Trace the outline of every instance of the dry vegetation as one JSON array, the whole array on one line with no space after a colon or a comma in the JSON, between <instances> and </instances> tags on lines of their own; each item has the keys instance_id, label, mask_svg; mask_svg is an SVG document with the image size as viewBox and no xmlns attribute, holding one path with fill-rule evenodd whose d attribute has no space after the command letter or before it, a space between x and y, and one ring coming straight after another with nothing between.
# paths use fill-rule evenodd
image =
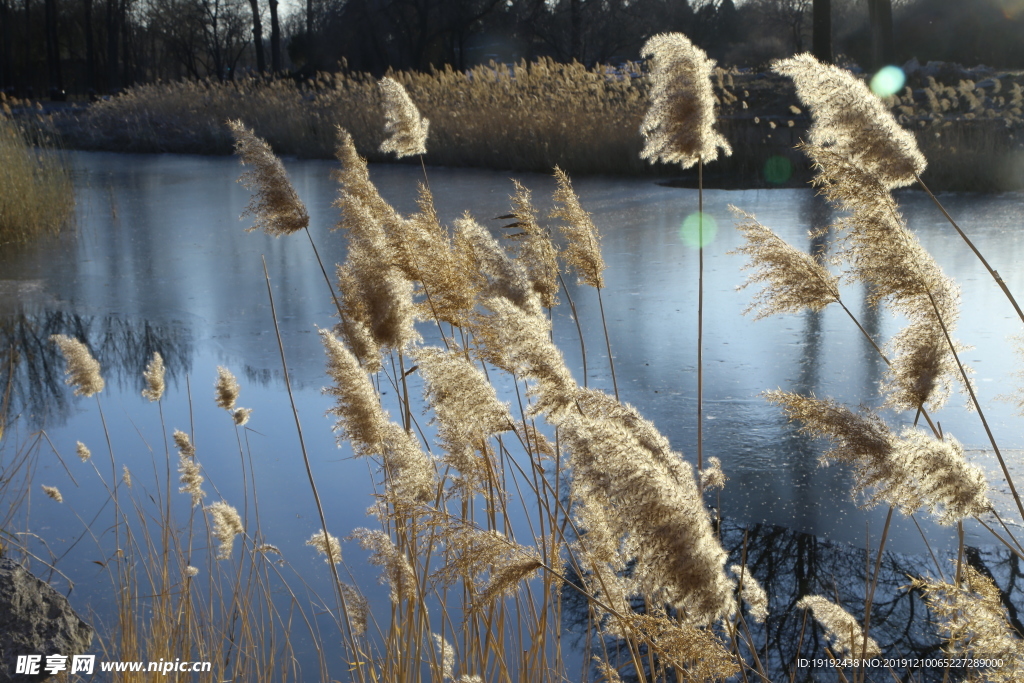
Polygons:
<instances>
[{"instance_id":1,"label":"dry vegetation","mask_svg":"<svg viewBox=\"0 0 1024 683\"><path fill-rule=\"evenodd\" d=\"M538 216L525 189L517 186L509 219L519 231L507 249L468 214L449 227L440 225L426 184L416 214L402 216L380 195L354 142L373 122L371 108L359 107L356 130L331 130L338 144L341 223L349 256L327 283L339 311L335 328L321 330L339 439L375 465L375 528L351 530L324 515L308 456L301 448L322 528L308 542L331 567L334 599L326 599L347 653L327 648L323 657L345 661L353 681L565 681L576 676L565 668L561 596L572 591L587 605L599 681L765 680L748 621L770 618L764 593L744 566L729 566L703 495L726 484L728 458L696 458L696 468L614 391L579 386L551 338L548 309L570 299L561 278L572 273L602 294L600 237L562 172L553 216ZM813 118L804 150L816 164L816 183L845 214L833 264L814 261L747 215L742 225L754 281L766 284L755 300L760 316L840 305L846 283L867 284L876 300L906 315L907 327L878 350L891 368L881 388L890 408L919 415L929 427L893 432L878 414L855 411L829 400L778 391L767 396L808 432L828 438L835 447L822 457L852 466L864 503L889 505L889 516L926 510L948 526L976 516L997 527L984 479L951 436L930 427L951 386L967 391L984 421L953 340L959 293L908 231L890 191L918 182L926 163L915 142L859 80L803 55L775 66L790 79ZM120 626L108 643L119 659L151 659L197 653L222 664L210 680L278 680L290 673L287 628L271 593L281 579L256 518L243 519L228 502L203 504L201 458L184 432L175 432L182 489L175 500L168 468L165 497L146 504L111 458L109 479L96 472L114 500L114 531L127 555L112 557L108 566L122 609ZM645 124L649 158L667 154L687 165L724 146L705 116L712 86L705 56L680 35L651 43L655 104ZM964 567L962 560L950 576L922 577L917 583L941 618L950 653L1003 656L1004 668L977 672L981 680L1001 680L1024 665L1024 642L1012 631L990 581ZM231 125L254 195L250 209L257 225L277 237L305 230L304 210L268 146L242 123ZM367 144L414 156L425 142L430 154L447 138L436 101L413 80L405 84L412 102L395 97L385 141L377 118ZM800 604L821 628L829 647L811 657L876 655L885 645L872 638L872 585L863 605L837 605L826 596L805 596ZM346 583L341 538L348 535L371 552L391 590L391 605L368 608L357 587ZM97 367L85 348L61 338L71 382L86 396L102 390ZM238 428L250 415L236 405L239 384L222 368L215 400ZM484 96L514 82L498 73L484 88L467 85L464 92L512 118L533 113L528 100L509 111ZM595 74L590 83L632 103L629 83ZM161 364L155 359L147 373L147 398L162 400ZM889 670L849 667L842 680L888 680ZM187 531L174 531L172 508L188 505ZM203 543L205 560L196 570L186 560L195 541ZM551 240L547 219L571 244L561 255ZM406 378L416 372L423 379L424 396L414 398ZM376 84L343 81L371 99ZM515 387L516 402L500 402L496 388ZM1024 551L1009 535L995 537L1019 557ZM466 76L450 73L431 77L466 84ZM151 599L158 618L139 617ZM387 413L383 393L399 397ZM274 119L247 121L273 130ZM435 431L418 419L425 407Z\"/></svg>"},{"instance_id":2,"label":"dry vegetation","mask_svg":"<svg viewBox=\"0 0 1024 683\"><path fill-rule=\"evenodd\" d=\"M72 183L66 167L55 151L49 138L34 116L13 118L11 106L17 107L23 103L7 100L0 94L0 203L0 250L7 250L31 240L35 235L55 233L71 219L74 202Z\"/></svg>"},{"instance_id":3,"label":"dry vegetation","mask_svg":"<svg viewBox=\"0 0 1024 683\"><path fill-rule=\"evenodd\" d=\"M673 166L645 164L639 157L641 146L637 133L649 104L650 82L640 64L588 69L545 60L528 64L479 66L465 73L448 70L432 73L401 72L390 75L408 91L431 126L426 161L434 165L483 167L545 172L556 165L573 174L679 174ZM351 132L364 156L373 162L390 158L378 147L383 138L381 94L374 79L363 73L321 74L313 81L247 79L232 83L182 82L136 86L121 96L58 121L70 147L137 152L229 153L233 143L224 121L242 118L279 153L322 158L332 155L336 124ZM928 179L935 188L949 189L1003 190L1024 186L1017 160L1024 145L1021 92L1024 76L1006 74L976 82L961 77L953 86L930 77L912 78L906 89L886 102L901 124L913 130L931 163ZM716 68L713 77L713 98L719 110L719 127L737 153L709 170L714 183L738 186L765 185L764 165L771 156L787 156L795 167L794 182L803 183L811 177L802 158L791 149L805 134L809 121L788 80L772 74Z\"/></svg>"}]
</instances>

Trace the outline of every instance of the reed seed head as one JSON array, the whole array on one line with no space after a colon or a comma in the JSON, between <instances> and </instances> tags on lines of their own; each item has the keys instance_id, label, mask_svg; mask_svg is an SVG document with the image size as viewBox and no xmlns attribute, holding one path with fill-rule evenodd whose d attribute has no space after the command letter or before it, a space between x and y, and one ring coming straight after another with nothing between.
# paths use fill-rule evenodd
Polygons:
<instances>
[{"instance_id":1,"label":"reed seed head","mask_svg":"<svg viewBox=\"0 0 1024 683\"><path fill-rule=\"evenodd\" d=\"M338 564L342 562L342 556L340 542L336 537L327 533L322 529L314 534L305 544L311 546L320 554L325 555L325 563L331 563Z\"/></svg>"},{"instance_id":2,"label":"reed seed head","mask_svg":"<svg viewBox=\"0 0 1024 683\"><path fill-rule=\"evenodd\" d=\"M239 156L243 165L250 165L253 169L243 174L239 180L247 189L255 189L254 193L243 216L253 216L255 224L247 230L261 229L269 235L276 237L293 233L308 226L309 217L305 207L291 183L281 162L266 141L258 137L239 120L228 121L236 142L235 151Z\"/></svg>"},{"instance_id":3,"label":"reed seed head","mask_svg":"<svg viewBox=\"0 0 1024 683\"><path fill-rule=\"evenodd\" d=\"M92 356L85 344L78 340L64 335L51 335L50 340L58 345L66 363L67 384L75 387L74 394L89 397L103 390L105 384L100 372L100 365Z\"/></svg>"},{"instance_id":4,"label":"reed seed head","mask_svg":"<svg viewBox=\"0 0 1024 683\"><path fill-rule=\"evenodd\" d=\"M724 489L727 479L721 467L721 462L719 458L713 456L708 459L707 464L700 473L701 487L702 490L716 489L720 490Z\"/></svg>"},{"instance_id":5,"label":"reed seed head","mask_svg":"<svg viewBox=\"0 0 1024 683\"><path fill-rule=\"evenodd\" d=\"M87 462L91 457L91 452L85 444L78 440L76 447L76 453L82 462Z\"/></svg>"},{"instance_id":6,"label":"reed seed head","mask_svg":"<svg viewBox=\"0 0 1024 683\"><path fill-rule=\"evenodd\" d=\"M743 600L748 606L751 615L757 623L763 624L768 615L769 602L767 594L759 583L751 574L748 568L741 565L732 565L729 570L741 581L740 593Z\"/></svg>"},{"instance_id":7,"label":"reed seed head","mask_svg":"<svg viewBox=\"0 0 1024 683\"><path fill-rule=\"evenodd\" d=\"M842 656L855 658L876 657L882 653L875 639L865 638L858 621L841 607L820 596L806 596L797 602L797 607L811 610L815 619L825 630L829 640Z\"/></svg>"},{"instance_id":8,"label":"reed seed head","mask_svg":"<svg viewBox=\"0 0 1024 683\"><path fill-rule=\"evenodd\" d=\"M187 565L185 569L185 574L187 578L191 578L197 576L199 572L198 568L190 565Z\"/></svg>"},{"instance_id":9,"label":"reed seed head","mask_svg":"<svg viewBox=\"0 0 1024 683\"><path fill-rule=\"evenodd\" d=\"M125 465L123 465L123 469L122 480L125 485L130 489L132 486L132 477L129 468Z\"/></svg>"},{"instance_id":10,"label":"reed seed head","mask_svg":"<svg viewBox=\"0 0 1024 683\"><path fill-rule=\"evenodd\" d=\"M234 375L226 368L222 366L217 366L218 378L214 388L216 389L215 400L217 405L222 408L229 411L233 411L240 391L239 385Z\"/></svg>"},{"instance_id":11,"label":"reed seed head","mask_svg":"<svg viewBox=\"0 0 1024 683\"><path fill-rule=\"evenodd\" d=\"M52 499L59 503L63 503L63 498L61 493L58 488L44 485L42 485L42 489L47 496Z\"/></svg>"},{"instance_id":12,"label":"reed seed head","mask_svg":"<svg viewBox=\"0 0 1024 683\"><path fill-rule=\"evenodd\" d=\"M560 229L567 242L566 248L562 253L564 259L577 273L579 282L600 289L604 287L603 273L605 266L600 245L600 236L592 221L590 214L582 209L578 197L573 190L568 174L556 166L555 172L558 188L553 197L558 206L550 214L552 218L560 218L563 222Z\"/></svg>"},{"instance_id":13,"label":"reed seed head","mask_svg":"<svg viewBox=\"0 0 1024 683\"><path fill-rule=\"evenodd\" d=\"M232 414L234 423L237 426L244 426L249 420L253 409L239 407L234 410Z\"/></svg>"},{"instance_id":14,"label":"reed seed head","mask_svg":"<svg viewBox=\"0 0 1024 683\"><path fill-rule=\"evenodd\" d=\"M793 79L798 96L812 114L812 125L808 133L810 143L830 149L878 177L886 188L891 189L911 184L916 180L915 175L924 171L927 163L918 148L914 135L897 124L890 111L878 97L872 93L866 83L849 72L836 66L822 63L807 53L774 62L773 68L775 72Z\"/></svg>"},{"instance_id":15,"label":"reed seed head","mask_svg":"<svg viewBox=\"0 0 1024 683\"><path fill-rule=\"evenodd\" d=\"M472 264L471 272L480 273L486 282L481 288L484 296L494 296L506 298L521 309L529 313L539 313L540 303L534 292L523 264L509 257L499 244L485 228L467 214L455 221L456 235L456 242L462 245Z\"/></svg>"},{"instance_id":16,"label":"reed seed head","mask_svg":"<svg viewBox=\"0 0 1024 683\"><path fill-rule=\"evenodd\" d=\"M181 475L179 480L182 485L179 489L179 493L186 493L191 496L193 507L200 505L206 494L201 487L204 481L199 464L194 459L195 451L187 441L187 435L182 432L175 432L176 442L179 434L185 437L185 448L179 441L179 462L178 471Z\"/></svg>"},{"instance_id":17,"label":"reed seed head","mask_svg":"<svg viewBox=\"0 0 1024 683\"><path fill-rule=\"evenodd\" d=\"M182 457L186 457L193 458L195 455L195 449L188 434L179 430L175 430L173 434L173 439L178 450Z\"/></svg>"},{"instance_id":18,"label":"reed seed head","mask_svg":"<svg viewBox=\"0 0 1024 683\"><path fill-rule=\"evenodd\" d=\"M397 604L403 600L413 598L416 594L415 589L417 581L416 574L406 554L396 546L388 534L382 531L359 528L352 531L352 537L358 540L362 548L371 551L370 563L383 568L384 572L380 582L389 584L391 591L390 596L393 603Z\"/></svg>"},{"instance_id":19,"label":"reed seed head","mask_svg":"<svg viewBox=\"0 0 1024 683\"><path fill-rule=\"evenodd\" d=\"M440 634L434 633L432 635L441 665L443 680L454 680L454 675L455 653L449 641Z\"/></svg>"},{"instance_id":20,"label":"reed seed head","mask_svg":"<svg viewBox=\"0 0 1024 683\"><path fill-rule=\"evenodd\" d=\"M159 401L165 390L165 368L162 356L159 352L154 352L152 360L149 362L143 375L148 387L142 391L142 395L151 401Z\"/></svg>"},{"instance_id":21,"label":"reed seed head","mask_svg":"<svg viewBox=\"0 0 1024 683\"><path fill-rule=\"evenodd\" d=\"M395 152L397 158L425 154L429 125L429 120L421 116L419 111L402 85L390 77L385 77L378 83L383 100L386 121L385 132L389 137L380 146L380 152Z\"/></svg>"},{"instance_id":22,"label":"reed seed head","mask_svg":"<svg viewBox=\"0 0 1024 683\"><path fill-rule=\"evenodd\" d=\"M217 555L218 560L229 559L232 553L235 535L245 532L239 515L236 509L223 501L219 501L204 509L212 516L214 524L213 536L219 541L220 545Z\"/></svg>"},{"instance_id":23,"label":"reed seed head","mask_svg":"<svg viewBox=\"0 0 1024 683\"><path fill-rule=\"evenodd\" d=\"M546 229L541 228L537 221L537 213L531 202L531 192L517 181L513 181L516 191L512 197L513 203L512 215L515 219L514 223L505 227L518 227L521 232L508 236L514 239L514 248L519 262L523 265L533 290L537 295L543 308L552 308L558 304L557 294L559 290L557 252Z\"/></svg>"},{"instance_id":24,"label":"reed seed head","mask_svg":"<svg viewBox=\"0 0 1024 683\"><path fill-rule=\"evenodd\" d=\"M715 131L715 101L710 77L716 63L681 33L666 33L653 36L646 42L641 51L642 56L651 60L651 103L641 125L641 132L645 138L645 145L640 158L678 164L687 169L699 161L708 162L717 160L720 148L725 156L731 155L731 147L724 137Z\"/></svg>"}]
</instances>

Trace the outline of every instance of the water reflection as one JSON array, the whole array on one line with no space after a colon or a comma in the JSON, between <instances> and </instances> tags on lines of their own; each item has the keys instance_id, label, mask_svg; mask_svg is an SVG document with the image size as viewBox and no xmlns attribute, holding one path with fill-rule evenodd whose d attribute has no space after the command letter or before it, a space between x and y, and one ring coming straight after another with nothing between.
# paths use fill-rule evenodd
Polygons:
<instances>
[{"instance_id":1,"label":"water reflection","mask_svg":"<svg viewBox=\"0 0 1024 683\"><path fill-rule=\"evenodd\" d=\"M868 563L873 571L875 555L868 557L863 549L821 540L815 536L764 523L745 528L726 519L721 526L722 544L730 554L729 563L740 563L745 556L747 567L769 595L769 616L762 626L747 617L746 623L770 681L792 680L801 683L838 679L834 669L819 669L797 666L800 658L824 657L828 641L810 616L804 624L804 611L795 606L806 595L822 595L843 605L859 622L863 620ZM935 577L940 569L949 580L956 553L938 553L936 558L885 551L873 603L870 635L877 640L887 658L924 658L941 656L942 642L933 625L935 617L919 593L907 589L911 577ZM1024 596L1019 558L1005 549L967 547L964 558L973 567L996 582L1013 627L1024 635L1019 612ZM603 652L596 633L588 632L590 624L586 606L574 591L567 591L563 597L566 625L578 647L584 647L590 638L593 652ZM949 671L922 668L878 669L869 671L868 681L919 681L931 683L967 680L967 671ZM618 664L623 667L623 681L640 680L631 667L627 648L611 637L602 644L610 653L619 653ZM634 602L635 609L643 611L642 602ZM589 680L600 680L594 670Z\"/></svg>"},{"instance_id":2,"label":"water reflection","mask_svg":"<svg viewBox=\"0 0 1024 683\"><path fill-rule=\"evenodd\" d=\"M67 335L83 341L100 364L104 381L123 392L140 392L144 387L143 371L155 352L159 352L164 358L167 385L173 390L181 378L190 371L193 352L190 331L181 327L154 324L146 320L136 321L113 316L85 316L61 310L30 313L22 312L0 318L0 384L6 391L4 423L8 425L14 416L24 416L30 429L53 428L65 423L69 415L72 391L65 383L65 362L56 344L50 341L51 334Z\"/></svg>"}]
</instances>

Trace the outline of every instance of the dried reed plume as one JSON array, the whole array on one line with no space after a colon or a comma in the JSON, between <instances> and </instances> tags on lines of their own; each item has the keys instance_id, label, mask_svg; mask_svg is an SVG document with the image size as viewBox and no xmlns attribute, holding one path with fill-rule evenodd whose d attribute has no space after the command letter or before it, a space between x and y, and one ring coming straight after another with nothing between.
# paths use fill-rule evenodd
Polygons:
<instances>
[{"instance_id":1,"label":"dried reed plume","mask_svg":"<svg viewBox=\"0 0 1024 683\"><path fill-rule=\"evenodd\" d=\"M385 131L389 136L380 146L381 153L394 152L397 158L425 154L429 125L429 120L421 117L420 113L403 86L390 77L383 77L379 83L379 87L382 97L386 120Z\"/></svg>"},{"instance_id":2,"label":"dried reed plume","mask_svg":"<svg viewBox=\"0 0 1024 683\"><path fill-rule=\"evenodd\" d=\"M159 401L165 390L165 368L162 356L159 352L154 352L152 360L149 362L143 375L148 387L142 391L142 395L151 401Z\"/></svg>"},{"instance_id":3,"label":"dried reed plume","mask_svg":"<svg viewBox=\"0 0 1024 683\"><path fill-rule=\"evenodd\" d=\"M100 364L93 358L85 344L76 339L63 335L51 335L50 340L58 345L66 363L67 384L75 387L74 394L89 397L103 390L105 383L100 373Z\"/></svg>"},{"instance_id":4,"label":"dried reed plume","mask_svg":"<svg viewBox=\"0 0 1024 683\"><path fill-rule=\"evenodd\" d=\"M725 138L715 131L715 102L710 78L715 62L680 33L653 35L642 48L641 56L652 59L650 105L640 128L646 142L640 158L669 163L678 163L685 169L700 161L707 162L717 160L720 148L726 157L731 155L731 148Z\"/></svg>"},{"instance_id":5,"label":"dried reed plume","mask_svg":"<svg viewBox=\"0 0 1024 683\"><path fill-rule=\"evenodd\" d=\"M482 288L483 296L494 296L506 298L518 307L528 313L539 313L540 304L533 290L523 265L517 260L510 258L500 245L483 226L467 214L455 221L456 235L456 242L465 246L473 264L472 272L480 273L486 281Z\"/></svg>"},{"instance_id":6,"label":"dried reed plume","mask_svg":"<svg viewBox=\"0 0 1024 683\"><path fill-rule=\"evenodd\" d=\"M540 314L531 314L523 311L506 298L492 297L482 300L482 305L490 313L478 315L473 324L473 332L480 347L476 350L480 358L519 377L532 380L537 383L537 401L533 411L552 415L566 409L572 402L579 388L565 365L561 352L549 338L550 322Z\"/></svg>"},{"instance_id":7,"label":"dried reed plume","mask_svg":"<svg viewBox=\"0 0 1024 683\"><path fill-rule=\"evenodd\" d=\"M63 498L61 493L58 488L44 485L42 485L42 489L47 496L59 503L63 503Z\"/></svg>"},{"instance_id":8,"label":"dried reed plume","mask_svg":"<svg viewBox=\"0 0 1024 683\"><path fill-rule=\"evenodd\" d=\"M240 388L235 376L226 368L222 366L217 366L218 378L215 384L216 393L215 398L216 404L220 407L228 411L233 411L239 394Z\"/></svg>"},{"instance_id":9,"label":"dried reed plume","mask_svg":"<svg viewBox=\"0 0 1024 683\"><path fill-rule=\"evenodd\" d=\"M484 481L488 471L486 442L491 436L512 429L512 419L507 405L497 400L496 391L482 371L462 355L454 351L446 352L438 348L430 347L416 350L416 358L424 383L425 398L435 412L441 443L446 454L442 460L460 472L467 485ZM482 457L476 457L475 452L479 452Z\"/></svg>"},{"instance_id":10,"label":"dried reed plume","mask_svg":"<svg viewBox=\"0 0 1024 683\"><path fill-rule=\"evenodd\" d=\"M825 630L827 636L834 648L837 648L841 656L856 658L877 657L882 653L875 639L865 637L856 619L841 607L820 596L806 596L796 603L798 608L811 609L815 619Z\"/></svg>"},{"instance_id":11,"label":"dried reed plume","mask_svg":"<svg viewBox=\"0 0 1024 683\"><path fill-rule=\"evenodd\" d=\"M890 189L915 183L915 175L925 171L926 160L919 150L914 135L899 126L888 109L861 79L838 67L821 63L808 53L777 61L772 65L775 72L793 79L799 97L814 118L808 136L810 144L831 150L878 177L884 186Z\"/></svg>"},{"instance_id":12,"label":"dried reed plume","mask_svg":"<svg viewBox=\"0 0 1024 683\"><path fill-rule=\"evenodd\" d=\"M712 630L698 627L692 624L675 620L663 614L642 614L630 613L625 616L633 637L647 644L658 656L652 676L653 680L717 681L729 679L739 673L739 666L733 653L726 649ZM674 670L674 675L668 671L669 666Z\"/></svg>"},{"instance_id":13,"label":"dried reed plume","mask_svg":"<svg viewBox=\"0 0 1024 683\"><path fill-rule=\"evenodd\" d=\"M263 229L268 235L276 237L293 233L308 226L309 217L306 209L288 178L284 167L265 140L258 137L239 120L233 120L228 123L236 140L235 151L241 158L241 164L253 166L252 170L243 174L239 180L247 189L256 189L243 216L250 215L254 217L254 225L247 230Z\"/></svg>"},{"instance_id":14,"label":"dried reed plume","mask_svg":"<svg viewBox=\"0 0 1024 683\"><path fill-rule=\"evenodd\" d=\"M432 635L441 664L442 676L443 680L454 680L454 675L455 653L450 642L440 634L434 633Z\"/></svg>"},{"instance_id":15,"label":"dried reed plume","mask_svg":"<svg viewBox=\"0 0 1024 683\"><path fill-rule=\"evenodd\" d=\"M82 462L87 462L91 457L91 452L85 444L78 440L76 447L76 453Z\"/></svg>"},{"instance_id":16,"label":"dried reed plume","mask_svg":"<svg viewBox=\"0 0 1024 683\"><path fill-rule=\"evenodd\" d=\"M753 577L747 567L740 565L732 565L729 570L741 581L740 592L743 601L747 604L750 613L756 622L763 624L769 613L768 609L769 605L768 596L757 580Z\"/></svg>"},{"instance_id":17,"label":"dried reed plume","mask_svg":"<svg viewBox=\"0 0 1024 683\"><path fill-rule=\"evenodd\" d=\"M232 413L233 421L236 426L244 426L249 420L253 409L238 407Z\"/></svg>"},{"instance_id":18,"label":"dried reed plume","mask_svg":"<svg viewBox=\"0 0 1024 683\"><path fill-rule=\"evenodd\" d=\"M546 308L552 308L558 304L557 294L559 289L557 252L546 229L542 228L537 221L537 213L532 204L530 191L514 179L515 193L512 197L514 207L510 215L516 222L504 227L518 227L521 232L507 236L514 239L514 251L518 261L524 268L532 288L539 298L541 305Z\"/></svg>"},{"instance_id":19,"label":"dried reed plume","mask_svg":"<svg viewBox=\"0 0 1024 683\"><path fill-rule=\"evenodd\" d=\"M379 530L371 530L364 528L356 528L350 536L358 540L362 548L372 551L369 563L384 568L384 573L380 579L381 583L387 583L390 588L390 599L396 604L406 599L411 599L415 597L417 579L416 574L406 554L396 546L387 533Z\"/></svg>"},{"instance_id":20,"label":"dried reed plume","mask_svg":"<svg viewBox=\"0 0 1024 683\"><path fill-rule=\"evenodd\" d=\"M737 228L744 236L746 243L732 252L746 255L749 259L744 269L753 271L740 289L755 283L763 283L764 287L757 293L744 313L756 312L755 320L779 313L795 313L805 309L819 311L839 300L838 279L812 256L791 246L770 229L756 221L755 216L732 208L742 220L737 224Z\"/></svg>"},{"instance_id":21,"label":"dried reed plume","mask_svg":"<svg viewBox=\"0 0 1024 683\"><path fill-rule=\"evenodd\" d=\"M217 560L225 560L230 558L233 548L235 535L244 533L244 529L239 515L236 509L223 501L219 501L205 508L205 509L213 518L214 523L213 536L221 543L217 555Z\"/></svg>"},{"instance_id":22,"label":"dried reed plume","mask_svg":"<svg viewBox=\"0 0 1024 683\"><path fill-rule=\"evenodd\" d=\"M306 545L315 548L318 553L325 556L325 562L337 564L342 562L342 556L340 542L337 538L329 534L323 530L314 533L310 539L306 541Z\"/></svg>"},{"instance_id":23,"label":"dried reed plume","mask_svg":"<svg viewBox=\"0 0 1024 683\"><path fill-rule=\"evenodd\" d=\"M822 455L822 463L833 460L853 465L856 478L856 492L861 493L873 488L865 503L870 506L882 500L910 515L920 507L927 507L940 524L947 525L987 512L992 507L987 495L988 486L982 470L966 461L962 446L947 433L941 442L916 429L906 429L897 437L876 413L866 411L857 414L831 400L823 400L780 391L766 393L768 401L781 406L790 419L801 423L800 430L811 435L829 439L835 447Z\"/></svg>"},{"instance_id":24,"label":"dried reed plume","mask_svg":"<svg viewBox=\"0 0 1024 683\"><path fill-rule=\"evenodd\" d=\"M195 450L187 434L179 430L175 430L173 437L179 452L179 463L180 483L184 485L179 488L179 493L187 493L191 495L193 507L198 506L206 495L201 486L204 481L199 464L195 460Z\"/></svg>"},{"instance_id":25,"label":"dried reed plume","mask_svg":"<svg viewBox=\"0 0 1024 683\"><path fill-rule=\"evenodd\" d=\"M341 588L344 597L346 609L345 611L352 631L355 636L362 636L366 633L370 610L367 599L355 587L348 584L342 583Z\"/></svg>"},{"instance_id":26,"label":"dried reed plume","mask_svg":"<svg viewBox=\"0 0 1024 683\"><path fill-rule=\"evenodd\" d=\"M130 489L132 486L132 477L129 468L125 465L123 465L123 469L122 480L125 485Z\"/></svg>"},{"instance_id":27,"label":"dried reed plume","mask_svg":"<svg viewBox=\"0 0 1024 683\"><path fill-rule=\"evenodd\" d=\"M720 490L724 489L727 479L721 467L721 462L719 458L713 456L708 459L707 463L700 474L701 490L716 489Z\"/></svg>"},{"instance_id":28,"label":"dried reed plume","mask_svg":"<svg viewBox=\"0 0 1024 683\"><path fill-rule=\"evenodd\" d=\"M960 569L961 581L960 586L933 579L914 579L913 588L922 592L928 605L937 618L939 628L948 642L943 649L948 656L958 658L989 658L1001 660L1002 665L986 670L984 681L1012 683L1019 680L1024 661L1024 642L1009 621L1000 591L990 578L981 574L970 564L965 563Z\"/></svg>"},{"instance_id":29,"label":"dried reed plume","mask_svg":"<svg viewBox=\"0 0 1024 683\"><path fill-rule=\"evenodd\" d=\"M190 565L187 565L185 569L185 574L187 578L191 578L197 576L199 572L198 568Z\"/></svg>"},{"instance_id":30,"label":"dried reed plume","mask_svg":"<svg viewBox=\"0 0 1024 683\"><path fill-rule=\"evenodd\" d=\"M473 590L471 610L475 612L484 609L500 598L513 594L523 582L533 577L543 566L536 548L523 546L512 541L498 530L482 530L467 525L452 528L446 540L445 556L446 562L431 578L450 585L467 576L472 578Z\"/></svg>"},{"instance_id":31,"label":"dried reed plume","mask_svg":"<svg viewBox=\"0 0 1024 683\"><path fill-rule=\"evenodd\" d=\"M555 172L558 188L553 197L558 205L549 216L563 220L560 230L566 239L567 245L562 255L567 264L577 272L579 282L600 289L604 287L603 273L605 266L600 247L600 236L592 221L590 214L582 209L578 197L574 192L568 174L556 166Z\"/></svg>"},{"instance_id":32,"label":"dried reed plume","mask_svg":"<svg viewBox=\"0 0 1024 683\"><path fill-rule=\"evenodd\" d=\"M655 602L670 604L695 623L710 623L734 611L733 585L724 572L727 555L718 542L689 464L667 446L667 442L648 422L634 420L635 411L598 391L580 390L579 410L568 410L557 422L560 437L570 452L573 497L580 502L580 518L588 533L588 546L593 545L589 536L595 529L615 545L605 547L620 554L617 563L623 569L628 561L634 559L633 578L642 593Z\"/></svg>"},{"instance_id":33,"label":"dried reed plume","mask_svg":"<svg viewBox=\"0 0 1024 683\"><path fill-rule=\"evenodd\" d=\"M337 405L327 412L338 417L334 430L340 433L338 442L349 441L356 456L381 456L388 479L388 491L393 502L406 505L427 500L432 496L435 486L435 471L432 463L413 438L404 430L392 422L381 406L374 388L350 351L328 331L320 330L328 361L328 372L336 386L325 388L324 393L337 397Z\"/></svg>"}]
</instances>

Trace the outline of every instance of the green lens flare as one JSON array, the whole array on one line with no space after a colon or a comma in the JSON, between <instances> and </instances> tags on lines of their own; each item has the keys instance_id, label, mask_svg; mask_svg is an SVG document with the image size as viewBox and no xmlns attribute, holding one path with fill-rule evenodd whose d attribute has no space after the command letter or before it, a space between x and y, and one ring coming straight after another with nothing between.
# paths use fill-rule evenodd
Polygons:
<instances>
[{"instance_id":1,"label":"green lens flare","mask_svg":"<svg viewBox=\"0 0 1024 683\"><path fill-rule=\"evenodd\" d=\"M788 158L776 155L769 158L766 162L763 171L764 177L769 183L776 184L783 184L789 180L792 175L792 165Z\"/></svg>"},{"instance_id":2,"label":"green lens flare","mask_svg":"<svg viewBox=\"0 0 1024 683\"><path fill-rule=\"evenodd\" d=\"M872 78L870 83L870 87L873 92L880 97L887 97L895 94L901 90L905 84L906 78L902 69L896 66L888 65L879 70Z\"/></svg>"},{"instance_id":3,"label":"green lens flare","mask_svg":"<svg viewBox=\"0 0 1024 683\"><path fill-rule=\"evenodd\" d=\"M706 246L712 242L717 234L718 229L716 221L710 214L695 212L684 220L679 231L680 239L687 245L691 247L699 247Z\"/></svg>"}]
</instances>

